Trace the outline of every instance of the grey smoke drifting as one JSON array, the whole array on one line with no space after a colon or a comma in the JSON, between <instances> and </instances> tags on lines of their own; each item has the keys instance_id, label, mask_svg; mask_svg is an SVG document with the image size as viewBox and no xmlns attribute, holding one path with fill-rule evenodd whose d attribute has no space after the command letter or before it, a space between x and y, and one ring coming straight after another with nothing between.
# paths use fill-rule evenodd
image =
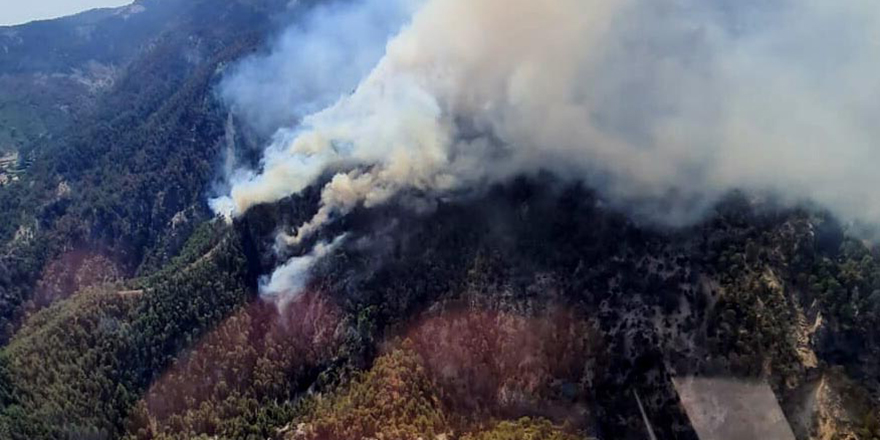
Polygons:
<instances>
[{"instance_id":1,"label":"grey smoke drifting","mask_svg":"<svg viewBox=\"0 0 880 440\"><path fill-rule=\"evenodd\" d=\"M294 126L305 116L327 107L355 88L383 55L386 41L396 33L411 15L413 6L407 6L406 0L334 0L317 6L283 32L274 44L271 52L247 59L232 68L232 73L225 78L220 88L221 94L236 112L262 134L270 135L281 128Z\"/></svg>"},{"instance_id":2,"label":"grey smoke drifting","mask_svg":"<svg viewBox=\"0 0 880 440\"><path fill-rule=\"evenodd\" d=\"M211 201L215 210L233 219L252 207L300 192L327 169L343 169L323 189L320 212L284 241L295 245L327 221L354 208L386 203L402 191L416 190L432 196L543 169L592 184L609 202L673 226L693 221L724 194L736 188L792 201L814 200L846 219L880 221L879 125L875 121L880 105L880 6L875 0L772 0L767 2L718 0L427 0L403 3L367 1L338 3L332 13L318 14L277 46L270 56L248 61L223 87L239 113L258 126L272 127L288 120L267 147L259 170L243 170L232 180L230 194ZM397 23L404 23L377 54L376 37ZM350 24L364 10L379 26ZM348 84L362 73L355 88Z\"/></svg>"}]
</instances>

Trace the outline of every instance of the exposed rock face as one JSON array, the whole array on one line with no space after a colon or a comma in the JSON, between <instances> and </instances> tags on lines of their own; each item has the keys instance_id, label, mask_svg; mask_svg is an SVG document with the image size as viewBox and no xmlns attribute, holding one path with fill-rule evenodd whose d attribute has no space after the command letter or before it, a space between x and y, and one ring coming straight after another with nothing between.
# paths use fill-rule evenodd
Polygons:
<instances>
[{"instance_id":1,"label":"exposed rock face","mask_svg":"<svg viewBox=\"0 0 880 440\"><path fill-rule=\"evenodd\" d=\"M855 440L869 437L870 433L861 432L859 426L865 422L860 419L865 410L866 402L862 393L855 391L852 383L842 376L840 371L832 370L805 384L791 400L791 409L788 415L798 439L823 440Z\"/></svg>"}]
</instances>

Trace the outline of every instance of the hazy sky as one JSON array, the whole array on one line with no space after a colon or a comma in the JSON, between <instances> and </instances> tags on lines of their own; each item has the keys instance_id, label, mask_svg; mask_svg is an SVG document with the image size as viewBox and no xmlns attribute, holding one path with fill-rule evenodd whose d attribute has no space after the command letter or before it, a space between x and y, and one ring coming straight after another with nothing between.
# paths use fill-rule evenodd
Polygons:
<instances>
[{"instance_id":1,"label":"hazy sky","mask_svg":"<svg viewBox=\"0 0 880 440\"><path fill-rule=\"evenodd\" d=\"M19 24L35 20L59 17L73 14L94 8L119 6L131 3L133 0L0 0L0 25Z\"/></svg>"}]
</instances>

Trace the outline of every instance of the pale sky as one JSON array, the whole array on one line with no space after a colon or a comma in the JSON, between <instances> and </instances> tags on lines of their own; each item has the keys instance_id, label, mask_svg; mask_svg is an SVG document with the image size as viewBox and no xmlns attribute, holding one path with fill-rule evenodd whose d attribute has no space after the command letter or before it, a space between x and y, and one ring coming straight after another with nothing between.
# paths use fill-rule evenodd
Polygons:
<instances>
[{"instance_id":1,"label":"pale sky","mask_svg":"<svg viewBox=\"0 0 880 440\"><path fill-rule=\"evenodd\" d=\"M95 8L120 6L131 3L133 0L0 0L0 25L6 25L19 24L35 20L54 18L73 14Z\"/></svg>"}]
</instances>

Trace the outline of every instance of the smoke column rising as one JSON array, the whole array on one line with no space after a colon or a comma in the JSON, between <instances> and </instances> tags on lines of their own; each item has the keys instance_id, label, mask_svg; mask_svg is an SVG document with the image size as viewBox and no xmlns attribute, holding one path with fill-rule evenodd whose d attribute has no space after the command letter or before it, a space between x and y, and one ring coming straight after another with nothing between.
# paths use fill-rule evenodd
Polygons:
<instances>
[{"instance_id":1,"label":"smoke column rising","mask_svg":"<svg viewBox=\"0 0 880 440\"><path fill-rule=\"evenodd\" d=\"M291 258L284 264L276 268L272 274L261 278L259 285L261 296L273 300L283 308L293 299L302 293L306 286L310 270L316 261L335 250L345 239L344 235L338 237L329 243L320 242L306 255Z\"/></svg>"},{"instance_id":2,"label":"smoke column rising","mask_svg":"<svg viewBox=\"0 0 880 440\"><path fill-rule=\"evenodd\" d=\"M367 43L366 55L348 45L361 28L333 20L361 7L402 26L386 43L383 53L352 90L318 87L321 98L304 102L328 104L280 129L266 150L259 170L242 170L231 180L231 193L211 201L216 211L232 219L258 204L272 202L301 191L327 169L341 169L323 189L320 212L283 241L294 245L328 221L357 207L384 204L405 190L436 196L541 169L591 184L613 204L661 223L679 225L694 221L724 194L735 188L775 196L791 203L807 200L818 202L847 220L880 221L880 174L873 169L880 160L880 126L874 122L880 106L880 9L874 0L775 0L766 2L718 0L428 0L381 8L368 1L338 3L335 13L319 15L321 33L301 33L300 38L335 41L356 54L352 59L371 59L373 47ZM280 43L268 58L252 59L225 83L224 91L240 113L259 126L277 108L302 109L298 93L255 94L249 69L262 72L266 84L299 84L316 70L312 62L288 63L278 69L277 59L302 60L301 45ZM314 80L319 82L334 75L331 61ZM343 78L361 70L341 68ZM371 42L376 33L366 32L363 39Z\"/></svg>"}]
</instances>

